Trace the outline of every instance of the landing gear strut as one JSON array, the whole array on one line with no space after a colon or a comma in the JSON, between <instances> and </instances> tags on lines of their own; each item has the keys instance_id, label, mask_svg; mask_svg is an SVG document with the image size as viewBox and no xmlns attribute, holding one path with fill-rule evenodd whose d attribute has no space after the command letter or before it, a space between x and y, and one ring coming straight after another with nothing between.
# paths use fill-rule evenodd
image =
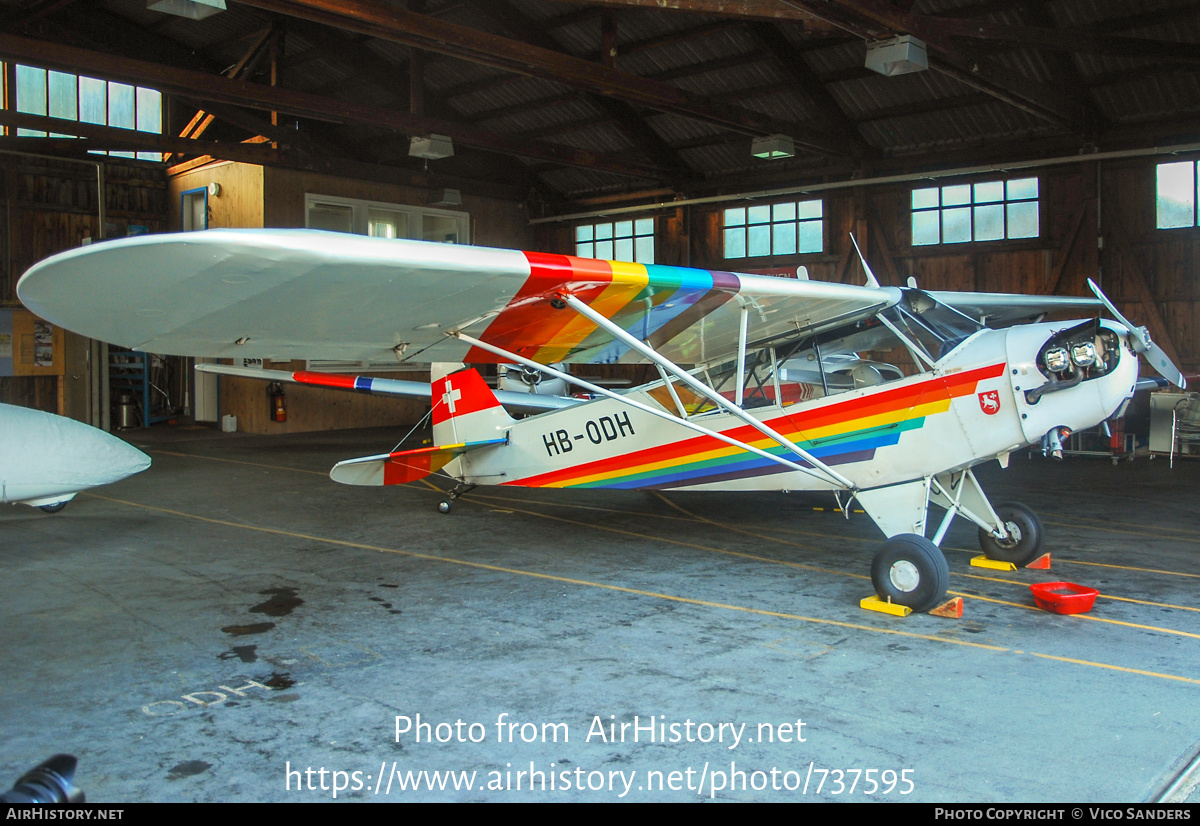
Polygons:
<instances>
[{"instance_id":1,"label":"landing gear strut","mask_svg":"<svg viewBox=\"0 0 1200 826\"><path fill-rule=\"evenodd\" d=\"M456 486L447 493L447 498L438 504L438 511L443 514L447 514L451 511L453 501L470 491L474 489L476 485L459 482Z\"/></svg>"}]
</instances>

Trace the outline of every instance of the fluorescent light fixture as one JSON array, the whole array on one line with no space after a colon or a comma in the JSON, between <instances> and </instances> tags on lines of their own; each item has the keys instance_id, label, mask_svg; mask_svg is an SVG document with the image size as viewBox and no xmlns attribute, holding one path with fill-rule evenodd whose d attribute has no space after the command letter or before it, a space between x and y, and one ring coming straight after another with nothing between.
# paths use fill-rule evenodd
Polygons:
<instances>
[{"instance_id":1,"label":"fluorescent light fixture","mask_svg":"<svg viewBox=\"0 0 1200 826\"><path fill-rule=\"evenodd\" d=\"M442 135L433 134L425 136L412 136L410 145L409 156L427 159L440 159L453 156L454 150L451 137Z\"/></svg>"},{"instance_id":2,"label":"fluorescent light fixture","mask_svg":"<svg viewBox=\"0 0 1200 826\"><path fill-rule=\"evenodd\" d=\"M451 188L433 190L430 195L430 203L433 205L456 206L461 205L462 201L460 190Z\"/></svg>"},{"instance_id":3,"label":"fluorescent light fixture","mask_svg":"<svg viewBox=\"0 0 1200 826\"><path fill-rule=\"evenodd\" d=\"M751 150L753 156L765 159L776 159L793 157L795 153L792 139L786 135L779 134L763 137L753 138Z\"/></svg>"},{"instance_id":4,"label":"fluorescent light fixture","mask_svg":"<svg viewBox=\"0 0 1200 826\"><path fill-rule=\"evenodd\" d=\"M928 66L925 42L910 35L901 36L868 44L865 67L886 76L891 76L925 70Z\"/></svg>"},{"instance_id":5,"label":"fluorescent light fixture","mask_svg":"<svg viewBox=\"0 0 1200 826\"><path fill-rule=\"evenodd\" d=\"M225 0L150 0L147 4L148 9L196 20L203 19L222 11L227 10Z\"/></svg>"}]
</instances>

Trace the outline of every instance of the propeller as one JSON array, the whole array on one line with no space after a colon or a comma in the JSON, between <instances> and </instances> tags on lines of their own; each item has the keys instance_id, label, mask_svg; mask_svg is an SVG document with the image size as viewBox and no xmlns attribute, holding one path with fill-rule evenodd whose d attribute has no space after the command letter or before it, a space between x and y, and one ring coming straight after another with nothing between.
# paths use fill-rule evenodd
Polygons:
<instances>
[{"instance_id":1,"label":"propeller","mask_svg":"<svg viewBox=\"0 0 1200 826\"><path fill-rule=\"evenodd\" d=\"M1136 326L1123 315L1094 282L1091 278L1087 282L1093 292L1115 318L1128 329L1131 345L1135 351L1143 354L1152 368L1170 382L1181 389L1186 389L1186 378L1162 348L1152 342L1148 329L1143 326Z\"/></svg>"}]
</instances>

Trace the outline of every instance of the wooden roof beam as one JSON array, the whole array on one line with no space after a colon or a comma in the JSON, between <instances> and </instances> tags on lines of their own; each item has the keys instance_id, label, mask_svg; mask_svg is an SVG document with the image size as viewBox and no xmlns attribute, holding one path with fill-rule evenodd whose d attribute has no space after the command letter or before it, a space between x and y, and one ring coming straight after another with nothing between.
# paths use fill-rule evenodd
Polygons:
<instances>
[{"instance_id":1,"label":"wooden roof beam","mask_svg":"<svg viewBox=\"0 0 1200 826\"><path fill-rule=\"evenodd\" d=\"M346 3L333 0L239 0L244 4L372 36L533 77L537 77L654 109L673 112L750 135L787 134L799 145L822 154L840 156L847 152L842 142L796 124L784 123L757 112L694 95L676 87L558 52L368 0Z\"/></svg>"},{"instance_id":2,"label":"wooden roof beam","mask_svg":"<svg viewBox=\"0 0 1200 826\"><path fill-rule=\"evenodd\" d=\"M463 145L507 155L521 156L558 164L600 169L622 175L657 180L668 176L660 167L634 160L570 147L499 134L447 119L418 115L314 95L283 88L236 80L9 34L0 33L0 57L33 65L139 84L202 100L340 123L351 122L377 126L408 134L444 134Z\"/></svg>"}]
</instances>

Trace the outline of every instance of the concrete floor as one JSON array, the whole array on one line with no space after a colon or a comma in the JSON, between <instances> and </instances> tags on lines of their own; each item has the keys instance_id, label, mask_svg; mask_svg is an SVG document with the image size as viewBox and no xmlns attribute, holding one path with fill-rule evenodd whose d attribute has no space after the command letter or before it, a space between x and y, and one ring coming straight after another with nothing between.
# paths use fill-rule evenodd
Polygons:
<instances>
[{"instance_id":1,"label":"concrete floor","mask_svg":"<svg viewBox=\"0 0 1200 826\"><path fill-rule=\"evenodd\" d=\"M878 535L867 519L814 511L832 502L796 494L744 495L478 489L440 516L437 493L422 483L387 490L340 487L325 476L335 460L387 450L396 434L369 430L272 438L166 427L126 434L154 458L152 470L78 499L54 517L25 507L0 508L0 785L55 752L74 752L89 801L306 801L353 800L910 800L930 802L1133 802L1154 800L1183 775L1174 798L1198 800L1188 768L1200 748L1199 462L1072 460L1015 459L1007 471L988 465L980 474L994 501L1019 498L1042 513L1054 570L991 574L967 565L978 550L974 528L958 521L945 541L953 591L967 600L962 620L877 615L858 608ZM1026 584L1063 579L1097 587L1104 594L1090 614L1066 618L1034 609ZM473 789L401 790L402 781L423 771L474 774Z\"/></svg>"}]
</instances>

